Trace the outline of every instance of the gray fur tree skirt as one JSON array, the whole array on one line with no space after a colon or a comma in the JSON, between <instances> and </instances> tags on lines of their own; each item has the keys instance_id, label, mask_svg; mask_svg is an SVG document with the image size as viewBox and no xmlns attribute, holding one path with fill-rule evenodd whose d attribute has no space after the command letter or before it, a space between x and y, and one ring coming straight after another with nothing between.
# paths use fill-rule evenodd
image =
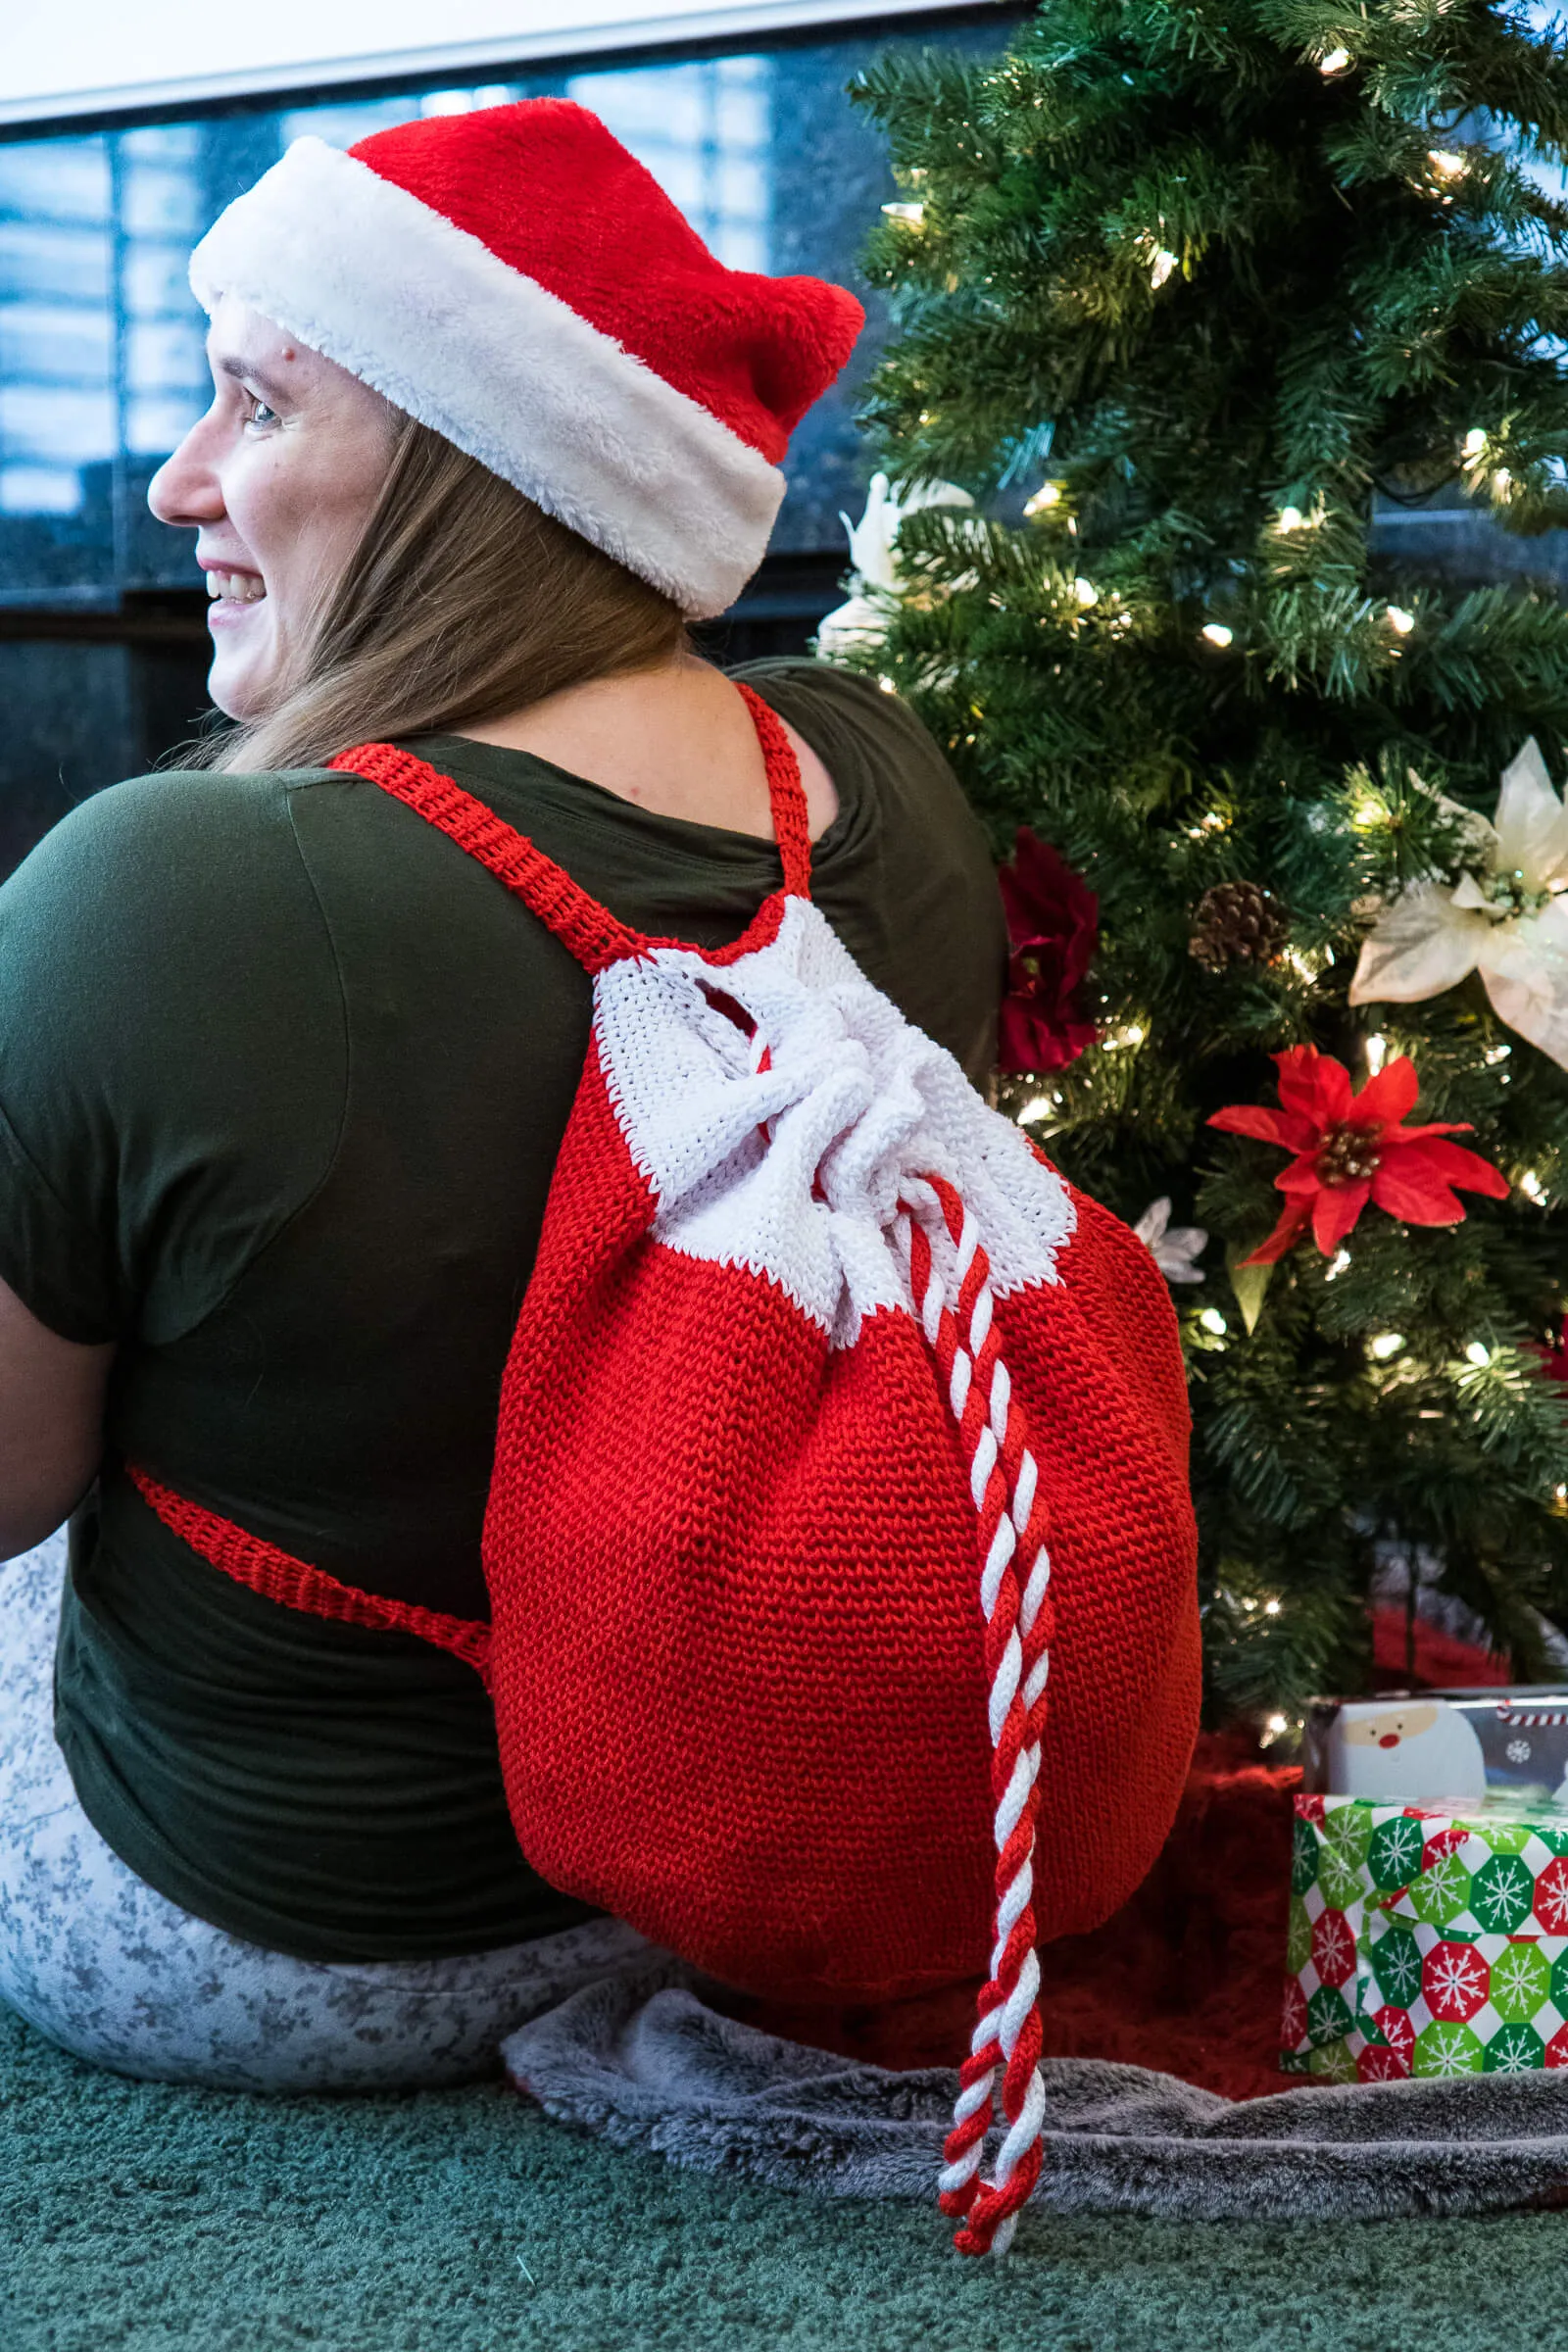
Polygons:
<instances>
[{"instance_id":1,"label":"gray fur tree skirt","mask_svg":"<svg viewBox=\"0 0 1568 2352\"><path fill-rule=\"evenodd\" d=\"M1568 2196L1568 2071L1297 2088L1237 2103L1165 2075L1099 2060L1054 2058L1042 2066L1048 2096L1046 2161L1035 2204L1061 2213L1119 2211L1194 2219L1372 2219L1490 2211ZM819 2196L930 2198L956 2091L956 2071L933 2068L897 2073L785 2040L721 2015L703 2001L704 1980L664 1958L593 1984L509 2036L502 2053L512 2081L560 2122L621 2146L646 2148L679 2164Z\"/></svg>"}]
</instances>

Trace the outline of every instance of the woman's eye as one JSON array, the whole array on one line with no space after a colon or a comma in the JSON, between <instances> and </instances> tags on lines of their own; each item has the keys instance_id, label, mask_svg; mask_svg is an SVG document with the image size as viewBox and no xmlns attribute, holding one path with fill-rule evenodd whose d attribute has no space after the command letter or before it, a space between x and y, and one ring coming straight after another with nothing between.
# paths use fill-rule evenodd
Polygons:
<instances>
[{"instance_id":1,"label":"woman's eye","mask_svg":"<svg viewBox=\"0 0 1568 2352\"><path fill-rule=\"evenodd\" d=\"M244 421L249 426L266 427L278 422L277 413L271 409L256 395L246 394L249 410Z\"/></svg>"}]
</instances>

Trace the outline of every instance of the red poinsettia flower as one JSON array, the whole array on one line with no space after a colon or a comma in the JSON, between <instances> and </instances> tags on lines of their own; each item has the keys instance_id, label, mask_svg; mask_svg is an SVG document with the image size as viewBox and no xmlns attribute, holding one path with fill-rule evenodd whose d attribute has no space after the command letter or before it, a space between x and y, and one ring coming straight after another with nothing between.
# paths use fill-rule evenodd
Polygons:
<instances>
[{"instance_id":1,"label":"red poinsettia flower","mask_svg":"<svg viewBox=\"0 0 1568 2352\"><path fill-rule=\"evenodd\" d=\"M1082 986L1098 946L1098 900L1054 848L1038 839L1029 827L1018 828L1012 860L1001 869L1000 882L1009 935L1008 985L1000 1015L999 1065L1004 1072L1045 1074L1065 1067L1096 1040L1097 1030L1082 1002Z\"/></svg>"},{"instance_id":2,"label":"red poinsettia flower","mask_svg":"<svg viewBox=\"0 0 1568 2352\"><path fill-rule=\"evenodd\" d=\"M1410 1224L1443 1225L1460 1222L1466 1213L1453 1189L1459 1187L1501 1200L1508 1192L1507 1180L1479 1154L1440 1139L1471 1129L1463 1123L1402 1124L1419 1094L1414 1065L1406 1055L1395 1058L1356 1095L1347 1066L1307 1045L1278 1054L1280 1109L1235 1104L1215 1113L1208 1123L1223 1131L1250 1136L1290 1149L1298 1157L1275 1181L1289 1204L1269 1238L1244 1263L1272 1264L1289 1250L1309 1222L1321 1253L1331 1255L1353 1227L1369 1200L1392 1215Z\"/></svg>"}]
</instances>

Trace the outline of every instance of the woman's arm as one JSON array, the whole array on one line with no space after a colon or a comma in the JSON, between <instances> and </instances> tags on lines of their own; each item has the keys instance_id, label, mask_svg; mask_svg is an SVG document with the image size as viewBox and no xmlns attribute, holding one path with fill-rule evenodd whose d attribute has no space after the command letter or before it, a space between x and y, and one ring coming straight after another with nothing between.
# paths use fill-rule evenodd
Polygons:
<instances>
[{"instance_id":1,"label":"woman's arm","mask_svg":"<svg viewBox=\"0 0 1568 2352\"><path fill-rule=\"evenodd\" d=\"M85 1345L63 1339L40 1323L7 1285L0 1280L0 1559L12 1557L41 1541L62 1523L82 1495L96 1472L101 1454L104 1394L115 1344Z\"/></svg>"}]
</instances>

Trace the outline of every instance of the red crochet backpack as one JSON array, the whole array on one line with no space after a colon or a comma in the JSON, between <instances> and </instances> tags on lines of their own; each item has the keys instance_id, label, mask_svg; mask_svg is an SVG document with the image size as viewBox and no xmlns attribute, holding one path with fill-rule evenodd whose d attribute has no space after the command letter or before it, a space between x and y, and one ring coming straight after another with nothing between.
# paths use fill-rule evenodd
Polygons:
<instances>
[{"instance_id":1,"label":"red crochet backpack","mask_svg":"<svg viewBox=\"0 0 1568 2352\"><path fill-rule=\"evenodd\" d=\"M158 1514L212 1563L291 1607L420 1635L469 1660L492 1690L508 1799L522 1851L554 1886L606 1908L723 1982L788 1998L878 1999L988 1971L940 2186L965 2251L1004 2250L1041 2165L1037 1943L1099 1924L1145 1875L1172 1821L1197 1727L1199 1645L1183 1368L1165 1284L1141 1242L1067 1183L859 970L808 897L809 842L798 765L777 716L743 687L765 753L784 879L734 946L711 952L628 931L528 842L430 766L384 744L358 748L333 762L394 795L491 869L594 975L594 1027L506 1370L482 1553L493 1622L475 1625L353 1590L132 1471ZM1006 2129L991 2183L979 2172L996 2092Z\"/></svg>"}]
</instances>

